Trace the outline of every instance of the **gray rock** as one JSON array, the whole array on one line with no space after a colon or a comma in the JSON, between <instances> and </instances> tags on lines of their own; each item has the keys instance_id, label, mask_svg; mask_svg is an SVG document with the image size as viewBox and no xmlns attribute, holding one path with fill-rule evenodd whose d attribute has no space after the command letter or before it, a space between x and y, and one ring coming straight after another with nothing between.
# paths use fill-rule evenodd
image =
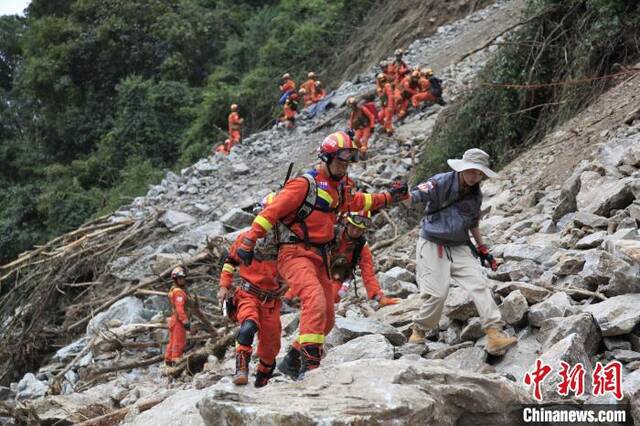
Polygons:
<instances>
[{"instance_id":1,"label":"gray rock","mask_svg":"<svg viewBox=\"0 0 640 426\"><path fill-rule=\"evenodd\" d=\"M583 307L584 312L588 312L592 314L602 332L602 336L614 336L626 334L632 331L640 321L640 294L629 294L610 298L602 302Z\"/></svg>"},{"instance_id":2,"label":"gray rock","mask_svg":"<svg viewBox=\"0 0 640 426\"><path fill-rule=\"evenodd\" d=\"M142 316L143 304L141 300L135 297L129 296L115 303L105 312L98 313L95 317L91 319L87 326L87 334L92 336L97 335L100 330L106 327L108 322L112 320L118 320L121 325L125 325L145 322Z\"/></svg>"},{"instance_id":3,"label":"gray rock","mask_svg":"<svg viewBox=\"0 0 640 426\"><path fill-rule=\"evenodd\" d=\"M400 327L413 323L413 317L422 304L422 298L418 295L413 295L405 300L402 300L399 304L386 307L377 311L371 318L377 320L395 327Z\"/></svg>"},{"instance_id":4,"label":"gray rock","mask_svg":"<svg viewBox=\"0 0 640 426\"><path fill-rule=\"evenodd\" d=\"M529 282L534 280L541 276L545 269L540 265L531 260L518 261L510 261L499 266L498 271L489 273L489 277L497 280L506 282L511 281L518 281Z\"/></svg>"},{"instance_id":5,"label":"gray rock","mask_svg":"<svg viewBox=\"0 0 640 426\"><path fill-rule=\"evenodd\" d=\"M580 239L576 244L576 249L588 249L598 247L602 244L605 239L607 235L607 231L599 231L588 235Z\"/></svg>"},{"instance_id":6,"label":"gray rock","mask_svg":"<svg viewBox=\"0 0 640 426\"><path fill-rule=\"evenodd\" d=\"M502 318L506 323L512 325L521 323L528 311L528 304L526 299L519 290L510 293L503 301L499 307Z\"/></svg>"},{"instance_id":7,"label":"gray rock","mask_svg":"<svg viewBox=\"0 0 640 426\"><path fill-rule=\"evenodd\" d=\"M64 363L71 360L86 347L90 339L85 336L56 351L51 361Z\"/></svg>"},{"instance_id":8,"label":"gray rock","mask_svg":"<svg viewBox=\"0 0 640 426\"><path fill-rule=\"evenodd\" d=\"M164 214L160 216L159 221L165 225L170 231L175 232L183 229L187 227L196 222L196 219L189 215L185 213L179 211L173 210L167 210Z\"/></svg>"},{"instance_id":9,"label":"gray rock","mask_svg":"<svg viewBox=\"0 0 640 426\"><path fill-rule=\"evenodd\" d=\"M562 186L558 201L552 215L552 219L557 222L564 216L572 212L575 212L577 207L576 197L580 190L581 181L580 180L580 176L585 169L586 164L582 162L581 166L576 168L570 177L566 180Z\"/></svg>"},{"instance_id":10,"label":"gray rock","mask_svg":"<svg viewBox=\"0 0 640 426\"><path fill-rule=\"evenodd\" d=\"M632 346L630 342L619 336L615 336L613 337L607 337L603 338L604 345L608 351L612 351L618 349L631 350Z\"/></svg>"},{"instance_id":11,"label":"gray rock","mask_svg":"<svg viewBox=\"0 0 640 426\"><path fill-rule=\"evenodd\" d=\"M21 400L30 400L42 397L46 394L48 388L47 384L37 379L34 374L30 373L26 373L23 377L18 383L16 390L16 399Z\"/></svg>"},{"instance_id":12,"label":"gray rock","mask_svg":"<svg viewBox=\"0 0 640 426\"><path fill-rule=\"evenodd\" d=\"M588 355L594 355L598 350L601 339L600 332L591 314L587 313L582 313L565 317L557 317L544 320L541 325L539 333L537 337L541 345L543 350L546 350L564 338L574 333L579 337L585 350Z\"/></svg>"},{"instance_id":13,"label":"gray rock","mask_svg":"<svg viewBox=\"0 0 640 426\"><path fill-rule=\"evenodd\" d=\"M235 175L245 175L249 174L251 170L249 166L248 166L243 162L234 162L232 165L232 170Z\"/></svg>"},{"instance_id":14,"label":"gray rock","mask_svg":"<svg viewBox=\"0 0 640 426\"><path fill-rule=\"evenodd\" d=\"M521 282L508 282L497 287L495 291L498 294L505 297L512 292L518 290L520 291L527 301L529 305L532 305L540 302L546 298L551 294L547 289L532 284Z\"/></svg>"},{"instance_id":15,"label":"gray rock","mask_svg":"<svg viewBox=\"0 0 640 426\"><path fill-rule=\"evenodd\" d=\"M636 361L640 361L640 352L636 352L631 350L621 349L616 349L606 353L608 357L613 358L624 363L627 363Z\"/></svg>"},{"instance_id":16,"label":"gray rock","mask_svg":"<svg viewBox=\"0 0 640 426\"><path fill-rule=\"evenodd\" d=\"M540 264L546 262L556 251L553 247L543 246L537 246L526 244L507 244L504 249L503 256L505 260L513 260L520 261L528 259Z\"/></svg>"},{"instance_id":17,"label":"gray rock","mask_svg":"<svg viewBox=\"0 0 640 426\"><path fill-rule=\"evenodd\" d=\"M350 318L336 317L336 322L335 327L344 335L345 341L349 341L358 337L370 334L380 334L387 338L395 347L406 343L406 337L392 326L383 323L375 320L364 318Z\"/></svg>"},{"instance_id":18,"label":"gray rock","mask_svg":"<svg viewBox=\"0 0 640 426\"><path fill-rule=\"evenodd\" d=\"M198 171L200 175L204 176L208 176L219 170L219 165L208 161L206 159L202 159L204 160L201 160L197 163L195 165L196 170Z\"/></svg>"},{"instance_id":19,"label":"gray rock","mask_svg":"<svg viewBox=\"0 0 640 426\"><path fill-rule=\"evenodd\" d=\"M581 254L573 253L560 253L557 258L557 262L551 271L558 276L565 276L577 274L581 272L583 268L585 263L585 259Z\"/></svg>"},{"instance_id":20,"label":"gray rock","mask_svg":"<svg viewBox=\"0 0 640 426\"><path fill-rule=\"evenodd\" d=\"M233 230L238 230L250 226L253 221L255 217L254 215L237 208L234 208L229 211L220 218L220 222L221 222L227 227Z\"/></svg>"},{"instance_id":21,"label":"gray rock","mask_svg":"<svg viewBox=\"0 0 640 426\"><path fill-rule=\"evenodd\" d=\"M328 351L326 358L322 362L323 367L361 359L394 359L394 348L384 336L377 334L372 334L359 337L349 341Z\"/></svg>"},{"instance_id":22,"label":"gray rock","mask_svg":"<svg viewBox=\"0 0 640 426\"><path fill-rule=\"evenodd\" d=\"M584 210L602 216L609 216L612 209L623 209L634 201L634 196L631 188L635 179L630 177L622 179L613 179L601 176L597 173L593 172L586 172L581 176L582 188L577 197L577 206L579 210Z\"/></svg>"},{"instance_id":23,"label":"gray rock","mask_svg":"<svg viewBox=\"0 0 640 426\"><path fill-rule=\"evenodd\" d=\"M636 370L631 373L623 377L623 383L622 385L625 396L629 403L631 408L631 413L633 418L634 424L640 424L640 370Z\"/></svg>"},{"instance_id":24,"label":"gray rock","mask_svg":"<svg viewBox=\"0 0 640 426\"><path fill-rule=\"evenodd\" d=\"M291 335L293 333L298 329L299 321L299 312L283 314L280 318L282 330L282 335L285 336Z\"/></svg>"},{"instance_id":25,"label":"gray rock","mask_svg":"<svg viewBox=\"0 0 640 426\"><path fill-rule=\"evenodd\" d=\"M609 224L609 220L605 217L584 211L579 211L574 214L572 221L575 227L581 227L585 226L591 228L598 228L607 229Z\"/></svg>"},{"instance_id":26,"label":"gray rock","mask_svg":"<svg viewBox=\"0 0 640 426\"><path fill-rule=\"evenodd\" d=\"M444 308L444 313L448 318L465 321L474 316L478 316L477 310L471 298L467 292L461 288L457 287L450 287Z\"/></svg>"},{"instance_id":27,"label":"gray rock","mask_svg":"<svg viewBox=\"0 0 640 426\"><path fill-rule=\"evenodd\" d=\"M411 295L419 293L419 290L416 284L410 282L404 281L395 281L391 284L383 287L385 295L389 297L393 297L406 298Z\"/></svg>"},{"instance_id":28,"label":"gray rock","mask_svg":"<svg viewBox=\"0 0 640 426\"><path fill-rule=\"evenodd\" d=\"M584 347L582 338L576 333L572 333L563 339L559 341L550 348L543 352L540 358L544 364L551 365L556 373L560 367L560 361L564 361L572 367L578 363L582 364L586 370L585 375L586 378L590 377L592 368L588 355ZM547 376L542 385L543 400L563 398L557 392L557 387L562 379L559 375L551 373ZM591 393L591 380L584 380L585 394Z\"/></svg>"},{"instance_id":29,"label":"gray rock","mask_svg":"<svg viewBox=\"0 0 640 426\"><path fill-rule=\"evenodd\" d=\"M148 410L126 419L121 424L125 426L171 425L190 426L204 426L205 423L200 415L197 406L208 390L186 389L177 391L172 390L173 394L161 403Z\"/></svg>"},{"instance_id":30,"label":"gray rock","mask_svg":"<svg viewBox=\"0 0 640 426\"><path fill-rule=\"evenodd\" d=\"M627 265L619 268L613 271L613 276L606 287L604 293L609 297L633 293L640 293L640 264L634 264L632 265Z\"/></svg>"},{"instance_id":31,"label":"gray rock","mask_svg":"<svg viewBox=\"0 0 640 426\"><path fill-rule=\"evenodd\" d=\"M474 372L480 372L489 368L489 364L486 364L487 352L477 347L468 347L460 349L444 358L446 364L456 369L466 370Z\"/></svg>"},{"instance_id":32,"label":"gray rock","mask_svg":"<svg viewBox=\"0 0 640 426\"><path fill-rule=\"evenodd\" d=\"M537 327L541 327L543 322L549 318L560 317L564 317L575 313L575 309L572 303L572 300L567 293L561 292L554 294L544 301L530 307L528 317L530 324Z\"/></svg>"},{"instance_id":33,"label":"gray rock","mask_svg":"<svg viewBox=\"0 0 640 426\"><path fill-rule=\"evenodd\" d=\"M502 374L512 374L516 379L517 383L523 383L524 376L535 364L536 359L539 355L540 345L536 338L535 331L532 327L526 327L517 334L518 342L515 346L508 350L499 363L495 365L497 371ZM479 345L480 341L476 344Z\"/></svg>"},{"instance_id":34,"label":"gray rock","mask_svg":"<svg viewBox=\"0 0 640 426\"><path fill-rule=\"evenodd\" d=\"M585 252L584 256L585 262L584 266L579 275L589 284L600 285L607 284L611 278L614 270L625 267L626 263L621 260L616 258L607 252L602 250L595 249Z\"/></svg>"},{"instance_id":35,"label":"gray rock","mask_svg":"<svg viewBox=\"0 0 640 426\"><path fill-rule=\"evenodd\" d=\"M416 282L416 278L415 274L403 268L396 266L383 273L395 280L404 281L415 283Z\"/></svg>"},{"instance_id":36,"label":"gray rock","mask_svg":"<svg viewBox=\"0 0 640 426\"><path fill-rule=\"evenodd\" d=\"M480 320L478 317L475 317L470 319L465 327L461 330L460 337L461 341L473 341L484 336L484 332L483 332Z\"/></svg>"},{"instance_id":37,"label":"gray rock","mask_svg":"<svg viewBox=\"0 0 640 426\"><path fill-rule=\"evenodd\" d=\"M287 383L271 387L267 393L252 387L237 388L229 382L221 382L209 389L207 395L198 405L202 417L207 425L218 425L232 421L241 424L351 424L355 423L372 424L388 423L392 418L394 422L405 424L434 424L449 426L477 421L480 417L486 424L499 425L512 425L519 421L519 412L511 408L530 400L524 391L515 384L496 375L485 375L450 368L442 361L425 360L414 356L406 356L396 360L365 359L314 370L306 376L303 383Z\"/></svg>"}]
</instances>

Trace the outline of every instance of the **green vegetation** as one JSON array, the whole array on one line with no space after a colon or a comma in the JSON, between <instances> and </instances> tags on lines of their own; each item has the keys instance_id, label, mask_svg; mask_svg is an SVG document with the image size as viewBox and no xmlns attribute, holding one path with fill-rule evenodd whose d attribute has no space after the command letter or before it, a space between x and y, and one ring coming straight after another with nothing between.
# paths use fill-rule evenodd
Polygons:
<instances>
[{"instance_id":1,"label":"green vegetation","mask_svg":"<svg viewBox=\"0 0 640 426\"><path fill-rule=\"evenodd\" d=\"M94 216L108 212L146 191L147 185L160 179L166 169L177 169L206 154L225 137L218 128L225 129L229 103L238 102L250 129L260 129L275 118L279 76L288 71L299 80L310 70L321 71L347 37L353 22L359 22L374 2L370 0L282 0L278 1L220 0L32 0L26 17L0 16L0 236L0 263L35 244L72 229Z\"/></svg>"},{"instance_id":2,"label":"green vegetation","mask_svg":"<svg viewBox=\"0 0 640 426\"><path fill-rule=\"evenodd\" d=\"M422 179L443 170L447 158L459 158L467 148L476 147L484 149L493 157L499 167L528 145L541 139L547 130L575 115L612 83L608 80L596 80L583 84L545 86L533 89L489 87L501 84L534 84L584 79L589 77L607 75L617 72L617 64L631 64L640 54L640 3L635 0L529 0L526 23L502 44L496 56L480 74L478 87L456 103L448 114L440 119L431 138L424 142L424 149L416 179Z\"/></svg>"}]
</instances>

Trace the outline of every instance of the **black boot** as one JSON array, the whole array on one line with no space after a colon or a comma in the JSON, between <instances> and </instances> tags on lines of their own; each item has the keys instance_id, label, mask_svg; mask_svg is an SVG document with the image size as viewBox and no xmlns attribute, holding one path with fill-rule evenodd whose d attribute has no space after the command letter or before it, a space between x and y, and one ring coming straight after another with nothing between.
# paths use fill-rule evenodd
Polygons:
<instances>
[{"instance_id":1,"label":"black boot","mask_svg":"<svg viewBox=\"0 0 640 426\"><path fill-rule=\"evenodd\" d=\"M292 346L291 346L285 357L277 364L277 367L280 372L294 380L296 380L299 374L301 363L301 355L299 350Z\"/></svg>"},{"instance_id":2,"label":"black boot","mask_svg":"<svg viewBox=\"0 0 640 426\"><path fill-rule=\"evenodd\" d=\"M310 344L302 346L301 351L301 362L300 371L297 380L302 380L307 372L314 369L318 368L323 354L323 346L319 344Z\"/></svg>"},{"instance_id":3,"label":"black boot","mask_svg":"<svg viewBox=\"0 0 640 426\"><path fill-rule=\"evenodd\" d=\"M236 371L233 377L232 382L236 385L246 385L248 382L248 372L251 352L245 351L237 351L236 354Z\"/></svg>"},{"instance_id":4,"label":"black boot","mask_svg":"<svg viewBox=\"0 0 640 426\"><path fill-rule=\"evenodd\" d=\"M256 370L256 375L255 379L254 386L258 388L265 386L268 382L270 378L271 378L275 368L275 362L272 364L265 364L261 359Z\"/></svg>"}]
</instances>

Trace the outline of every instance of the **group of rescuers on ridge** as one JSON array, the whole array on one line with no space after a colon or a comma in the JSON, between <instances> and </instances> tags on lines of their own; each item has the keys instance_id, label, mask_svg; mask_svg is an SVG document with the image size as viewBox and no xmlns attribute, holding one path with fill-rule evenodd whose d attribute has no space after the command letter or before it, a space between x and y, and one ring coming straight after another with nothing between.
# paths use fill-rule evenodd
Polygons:
<instances>
[{"instance_id":1,"label":"group of rescuers on ridge","mask_svg":"<svg viewBox=\"0 0 640 426\"><path fill-rule=\"evenodd\" d=\"M299 330L287 353L277 365L279 371L295 380L301 380L309 371L319 367L324 354L324 343L335 322L334 303L340 302L358 266L369 299L376 300L381 307L397 304L399 300L385 296L376 278L372 255L363 233L372 226L372 213L397 204L425 206L416 251L416 276L422 303L414 318L410 343L425 343L425 334L438 327L452 279L469 293L478 311L482 327L487 336L485 350L492 355L502 355L518 341L503 332L504 323L482 271L483 266L496 270L497 264L478 230L482 200L480 181L497 175L489 168L490 156L478 148L468 149L461 159L447 160L452 171L435 175L410 190L405 182L397 181L385 192L371 194L355 191L355 184L347 175L349 164L360 159L361 148L347 132L337 131L327 136L318 149L320 164L306 173L286 181L279 191L268 194L257 206L257 214L249 230L241 233L230 247L220 274L218 298L230 318L240 325L236 340L236 370L231 381L238 386L249 382L249 366L256 334L258 338L255 387L265 386L273 374L281 343L280 311L283 299L291 305L294 299L300 302ZM185 307L186 301L187 269L178 265L170 274L174 284L168 294L174 311L169 320L169 342L165 355L165 363L170 366L180 360L191 325Z\"/></svg>"},{"instance_id":2,"label":"group of rescuers on ridge","mask_svg":"<svg viewBox=\"0 0 640 426\"><path fill-rule=\"evenodd\" d=\"M412 70L403 60L404 51L399 49L395 51L395 59L389 62L384 61L379 64L381 72L376 77L376 94L359 101L354 97L349 98L346 103L351 111L348 122L348 127L353 134L352 141L360 152L360 158L366 158L369 140L377 123L381 124L381 131L389 136L394 135L393 119L404 120L410 107L417 109L423 108L433 103L445 104L442 95L442 81L435 76L431 68L417 68ZM306 108L324 99L326 95L323 85L314 72L309 72L307 81L301 84L300 89L296 91L296 84L288 72L283 75L280 84L280 96L279 103L283 109L279 121L289 129L294 128L296 117L301 105ZM228 119L228 139L216 148L217 152L228 154L235 145L241 143L241 129L244 119L240 117L238 104L231 104ZM379 104L374 101L377 95Z\"/></svg>"}]
</instances>

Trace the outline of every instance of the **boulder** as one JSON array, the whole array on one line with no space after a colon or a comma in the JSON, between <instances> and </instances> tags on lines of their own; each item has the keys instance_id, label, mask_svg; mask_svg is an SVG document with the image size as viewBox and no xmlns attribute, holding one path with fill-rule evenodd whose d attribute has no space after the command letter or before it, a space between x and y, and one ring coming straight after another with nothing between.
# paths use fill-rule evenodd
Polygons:
<instances>
[{"instance_id":1,"label":"boulder","mask_svg":"<svg viewBox=\"0 0 640 426\"><path fill-rule=\"evenodd\" d=\"M394 347L384 336L377 334L369 334L353 339L342 345L335 347L328 351L326 358L322 361L322 365L333 365L361 359L394 359Z\"/></svg>"},{"instance_id":2,"label":"boulder","mask_svg":"<svg viewBox=\"0 0 640 426\"><path fill-rule=\"evenodd\" d=\"M285 336L293 334L298 328L299 322L299 312L295 312L293 313L283 314L280 318L282 330L282 335Z\"/></svg>"},{"instance_id":3,"label":"boulder","mask_svg":"<svg viewBox=\"0 0 640 426\"><path fill-rule=\"evenodd\" d=\"M609 297L633 293L640 293L640 264L633 264L620 267L613 271L613 276L606 287L604 293Z\"/></svg>"},{"instance_id":4,"label":"boulder","mask_svg":"<svg viewBox=\"0 0 640 426\"><path fill-rule=\"evenodd\" d=\"M605 239L607 235L607 231L599 231L592 234L590 234L582 238L576 243L575 247L578 249L587 249L599 247Z\"/></svg>"},{"instance_id":5,"label":"boulder","mask_svg":"<svg viewBox=\"0 0 640 426\"><path fill-rule=\"evenodd\" d=\"M414 283L416 282L416 278L415 274L411 272L406 269L396 266L383 273L392 279L402 281L406 281Z\"/></svg>"},{"instance_id":6,"label":"boulder","mask_svg":"<svg viewBox=\"0 0 640 426\"><path fill-rule=\"evenodd\" d=\"M337 329L344 335L345 341L349 341L358 337L370 334L380 334L387 338L395 347L406 343L406 337L395 328L382 322L366 318L352 318L336 317L336 321L335 328Z\"/></svg>"},{"instance_id":7,"label":"boulder","mask_svg":"<svg viewBox=\"0 0 640 426\"><path fill-rule=\"evenodd\" d=\"M198 405L206 425L233 424L289 424L306 425L329 424L378 424L385 423L454 425L476 423L499 425L513 425L520 419L519 405L530 400L516 384L496 375L484 375L448 367L444 361L427 360L409 355L396 360L365 359L311 371L302 382L269 385L268 393L252 387L239 388L222 381L212 387Z\"/></svg>"},{"instance_id":8,"label":"boulder","mask_svg":"<svg viewBox=\"0 0 640 426\"><path fill-rule=\"evenodd\" d=\"M568 214L576 211L577 205L576 197L580 190L581 181L580 180L580 176L587 166L583 161L580 166L575 169L572 174L564 183L561 188L559 197L555 208L552 215L552 219L557 222L559 219Z\"/></svg>"},{"instance_id":9,"label":"boulder","mask_svg":"<svg viewBox=\"0 0 640 426\"><path fill-rule=\"evenodd\" d=\"M371 318L377 320L395 327L401 327L412 323L415 314L422 304L422 298L418 295L413 295L405 300L403 300L398 304L386 307L377 311Z\"/></svg>"},{"instance_id":10,"label":"boulder","mask_svg":"<svg viewBox=\"0 0 640 426\"><path fill-rule=\"evenodd\" d=\"M557 387L562 380L561 376L557 374L561 367L560 361L566 362L572 367L580 362L585 368L585 378L584 382L585 394L591 393L591 381L587 379L591 376L592 371L591 362L583 344L583 338L576 333L572 333L543 352L540 358L543 363L551 366L552 371L542 383L543 400L563 398L557 392ZM536 364L532 364L532 367Z\"/></svg>"},{"instance_id":11,"label":"boulder","mask_svg":"<svg viewBox=\"0 0 640 426\"><path fill-rule=\"evenodd\" d=\"M181 390L176 392L161 403L150 409L130 418L124 420L121 424L128 426L169 425L192 426L204 426L205 423L200 414L197 405L206 393L206 389L200 390L192 389Z\"/></svg>"},{"instance_id":12,"label":"boulder","mask_svg":"<svg viewBox=\"0 0 640 426\"><path fill-rule=\"evenodd\" d=\"M601 216L609 216L611 209L623 209L634 201L634 197L631 188L634 178L630 178L618 179L600 176L598 172L586 171L581 176L581 189L576 198L578 210L583 210Z\"/></svg>"},{"instance_id":13,"label":"boulder","mask_svg":"<svg viewBox=\"0 0 640 426\"><path fill-rule=\"evenodd\" d=\"M508 282L498 286L495 291L498 294L504 297L514 291L520 291L527 301L529 305L532 305L540 302L546 298L551 294L549 290L532 284L521 282Z\"/></svg>"},{"instance_id":14,"label":"boulder","mask_svg":"<svg viewBox=\"0 0 640 426\"><path fill-rule=\"evenodd\" d=\"M234 162L231 167L234 174L240 176L249 174L251 170L252 169L243 162L239 161L238 162Z\"/></svg>"},{"instance_id":15,"label":"boulder","mask_svg":"<svg viewBox=\"0 0 640 426\"><path fill-rule=\"evenodd\" d=\"M605 217L584 211L577 211L573 217L572 220L574 227L579 228L584 226L595 229L596 228L607 229L609 224L609 220Z\"/></svg>"},{"instance_id":16,"label":"boulder","mask_svg":"<svg viewBox=\"0 0 640 426\"><path fill-rule=\"evenodd\" d=\"M547 319L557 317L563 317L574 314L576 309L573 305L573 301L567 293L563 292L559 292L554 294L544 301L530 307L528 317L530 324L537 327L541 327L542 323Z\"/></svg>"},{"instance_id":17,"label":"boulder","mask_svg":"<svg viewBox=\"0 0 640 426\"><path fill-rule=\"evenodd\" d=\"M142 316L143 304L141 300L133 296L129 296L115 303L105 312L98 313L95 317L91 319L87 326L87 334L92 336L98 334L98 331L106 327L111 320L117 320L121 325L125 325L145 322Z\"/></svg>"},{"instance_id":18,"label":"boulder","mask_svg":"<svg viewBox=\"0 0 640 426\"><path fill-rule=\"evenodd\" d=\"M640 370L636 370L631 373L623 377L623 382L622 386L626 402L627 400L630 405L632 417L633 417L634 424L640 424Z\"/></svg>"},{"instance_id":19,"label":"boulder","mask_svg":"<svg viewBox=\"0 0 640 426\"><path fill-rule=\"evenodd\" d=\"M448 318L465 321L474 316L478 316L477 310L469 294L463 289L459 287L450 287L444 308L444 313Z\"/></svg>"},{"instance_id":20,"label":"boulder","mask_svg":"<svg viewBox=\"0 0 640 426\"><path fill-rule=\"evenodd\" d=\"M640 294L628 294L613 297L598 303L589 305L584 307L582 311L591 313L598 324L603 336L615 336L630 333L640 321Z\"/></svg>"},{"instance_id":21,"label":"boulder","mask_svg":"<svg viewBox=\"0 0 640 426\"><path fill-rule=\"evenodd\" d=\"M518 262L508 262L499 266L498 271L490 273L489 276L494 279L505 282L512 281L518 281L529 282L536 279L541 276L545 269L540 265L531 260L525 260Z\"/></svg>"},{"instance_id":22,"label":"boulder","mask_svg":"<svg viewBox=\"0 0 640 426\"><path fill-rule=\"evenodd\" d=\"M165 225L170 231L175 232L179 231L195 223L196 219L188 214L179 211L173 210L168 210L160 216L159 221Z\"/></svg>"},{"instance_id":23,"label":"boulder","mask_svg":"<svg viewBox=\"0 0 640 426\"><path fill-rule=\"evenodd\" d=\"M537 339L541 344L542 350L547 350L559 341L572 334L577 334L587 354L591 356L597 353L601 339L601 334L591 314L589 313L579 313L581 314L572 315L565 317L557 317L544 320L541 325Z\"/></svg>"},{"instance_id":24,"label":"boulder","mask_svg":"<svg viewBox=\"0 0 640 426\"><path fill-rule=\"evenodd\" d=\"M469 320L466 326L463 327L460 334L460 339L463 341L474 341L484 335L479 317L474 317Z\"/></svg>"},{"instance_id":25,"label":"boulder","mask_svg":"<svg viewBox=\"0 0 640 426\"><path fill-rule=\"evenodd\" d=\"M44 382L37 379L34 374L30 373L26 373L20 381L18 382L16 390L16 399L21 400L30 400L42 397L45 395L48 389L48 385Z\"/></svg>"},{"instance_id":26,"label":"boulder","mask_svg":"<svg viewBox=\"0 0 640 426\"><path fill-rule=\"evenodd\" d=\"M499 308L503 320L508 324L512 325L521 323L528 311L528 304L526 299L519 290L510 293L503 301Z\"/></svg>"},{"instance_id":27,"label":"boulder","mask_svg":"<svg viewBox=\"0 0 640 426\"><path fill-rule=\"evenodd\" d=\"M495 365L497 372L507 375L511 375L515 378L517 383L522 384L524 376L535 364L536 359L539 355L540 345L536 338L535 330L531 327L526 327L517 334L518 344L510 348L502 358L500 362ZM482 346L484 338L476 342L476 346Z\"/></svg>"},{"instance_id":28,"label":"boulder","mask_svg":"<svg viewBox=\"0 0 640 426\"><path fill-rule=\"evenodd\" d=\"M640 361L640 352L630 350L622 349L616 349L606 353L607 357L615 359L624 363L628 363L636 361Z\"/></svg>"},{"instance_id":29,"label":"boulder","mask_svg":"<svg viewBox=\"0 0 640 426\"><path fill-rule=\"evenodd\" d=\"M607 251L615 256L618 256L631 263L640 264L640 240L628 239L611 239L604 244ZM640 236L636 230L634 233Z\"/></svg>"},{"instance_id":30,"label":"boulder","mask_svg":"<svg viewBox=\"0 0 640 426\"><path fill-rule=\"evenodd\" d=\"M35 401L32 406L42 424L72 424L79 423L91 417L97 417L113 409L113 405L107 395L101 398L93 395L88 395L80 393L72 393L67 395L59 395L51 396Z\"/></svg>"},{"instance_id":31,"label":"boulder","mask_svg":"<svg viewBox=\"0 0 640 426\"><path fill-rule=\"evenodd\" d=\"M609 253L602 250L594 249L586 252L584 256L585 262L584 266L579 275L589 284L598 285L607 284L611 278L615 270L625 267L626 263L624 261L613 256Z\"/></svg>"},{"instance_id":32,"label":"boulder","mask_svg":"<svg viewBox=\"0 0 640 426\"><path fill-rule=\"evenodd\" d=\"M253 214L244 211L238 208L233 208L221 217L220 220L224 225L234 231L236 231L251 225L255 217Z\"/></svg>"},{"instance_id":33,"label":"boulder","mask_svg":"<svg viewBox=\"0 0 640 426\"><path fill-rule=\"evenodd\" d=\"M530 260L540 264L546 262L555 253L556 249L548 246L540 246L525 244L508 244L504 247L503 256L506 261L513 260L519 261L526 260Z\"/></svg>"},{"instance_id":34,"label":"boulder","mask_svg":"<svg viewBox=\"0 0 640 426\"><path fill-rule=\"evenodd\" d=\"M465 347L467 348L462 348L449 355L444 358L446 364L455 369L466 370L476 372L486 371L490 366L486 363L487 355L486 351L478 347Z\"/></svg>"},{"instance_id":35,"label":"boulder","mask_svg":"<svg viewBox=\"0 0 640 426\"><path fill-rule=\"evenodd\" d=\"M565 276L577 274L581 272L585 264L585 260L583 256L579 253L562 253L557 256L557 261L555 265L552 270L553 273L558 276Z\"/></svg>"},{"instance_id":36,"label":"boulder","mask_svg":"<svg viewBox=\"0 0 640 426\"><path fill-rule=\"evenodd\" d=\"M392 284L385 285L383 288L385 295L389 297L406 298L411 295L419 293L419 290L416 284L406 281L396 281L394 280Z\"/></svg>"}]
</instances>

